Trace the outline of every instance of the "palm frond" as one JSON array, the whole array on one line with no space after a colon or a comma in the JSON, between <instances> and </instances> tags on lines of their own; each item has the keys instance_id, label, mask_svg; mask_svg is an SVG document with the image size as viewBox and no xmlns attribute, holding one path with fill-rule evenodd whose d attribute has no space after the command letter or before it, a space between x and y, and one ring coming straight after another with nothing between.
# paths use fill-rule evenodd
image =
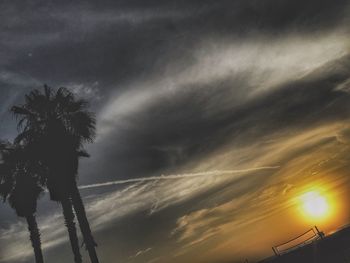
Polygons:
<instances>
[{"instance_id":1,"label":"palm frond","mask_svg":"<svg viewBox=\"0 0 350 263\"><path fill-rule=\"evenodd\" d=\"M52 93L52 88L45 84L44 85L44 92L47 100L50 100L53 92Z\"/></svg>"},{"instance_id":2,"label":"palm frond","mask_svg":"<svg viewBox=\"0 0 350 263\"><path fill-rule=\"evenodd\" d=\"M16 115L14 116L21 115L30 115L32 114L29 110L22 106L14 106L11 108L11 112L12 112Z\"/></svg>"},{"instance_id":3,"label":"palm frond","mask_svg":"<svg viewBox=\"0 0 350 263\"><path fill-rule=\"evenodd\" d=\"M90 156L90 155L86 150L82 149L77 151L77 155L80 157L84 157L89 158Z\"/></svg>"}]
</instances>

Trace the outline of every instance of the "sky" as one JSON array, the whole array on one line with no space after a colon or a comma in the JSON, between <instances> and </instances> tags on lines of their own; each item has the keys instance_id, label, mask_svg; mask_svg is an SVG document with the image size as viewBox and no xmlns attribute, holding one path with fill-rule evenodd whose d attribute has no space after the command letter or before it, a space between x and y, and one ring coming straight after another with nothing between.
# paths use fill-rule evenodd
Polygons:
<instances>
[{"instance_id":1,"label":"sky","mask_svg":"<svg viewBox=\"0 0 350 263\"><path fill-rule=\"evenodd\" d=\"M96 241L101 262L150 263L176 263L242 262L246 258L252 261L272 255L271 247L301 233L316 224L328 234L349 222L350 150L350 0L219 0L169 0L59 1L0 1L0 138L11 140L16 136L16 123L8 108L15 104L21 104L26 93L45 84L54 87L67 87L79 97L87 99L97 119L97 136L94 143L86 146L92 157L80 161L79 184ZM72 256L59 204L51 202L45 194L39 201L37 216L42 235L44 256L51 263L68 262ZM25 221L19 217L5 204L0 204L0 263L33 262L33 257ZM301 215L295 198L309 189L321 189L332 201L332 215L326 220L311 220ZM83 251L84 262L88 262L87 252Z\"/></svg>"}]
</instances>

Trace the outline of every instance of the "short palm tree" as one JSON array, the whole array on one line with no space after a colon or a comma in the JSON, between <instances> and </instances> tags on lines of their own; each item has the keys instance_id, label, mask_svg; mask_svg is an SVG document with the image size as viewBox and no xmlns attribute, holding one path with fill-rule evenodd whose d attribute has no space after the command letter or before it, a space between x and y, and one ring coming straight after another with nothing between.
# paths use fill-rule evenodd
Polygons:
<instances>
[{"instance_id":1,"label":"short palm tree","mask_svg":"<svg viewBox=\"0 0 350 263\"><path fill-rule=\"evenodd\" d=\"M56 91L44 85L44 91L34 90L26 96L24 105L18 106L13 106L12 111L18 119L18 126L21 132L16 139L16 143L29 144L34 146L38 160L43 162L48 169L48 173L46 183L52 200L61 202L65 217L71 217L75 215L71 211L73 205L77 216L82 235L92 263L98 263L98 259L95 247L97 246L93 238L82 200L76 183L79 160L79 156L88 156L83 149L84 142L92 142L95 134L95 118L87 109L88 103L84 100L76 99L73 93L65 88L60 88Z\"/></svg>"},{"instance_id":2,"label":"short palm tree","mask_svg":"<svg viewBox=\"0 0 350 263\"><path fill-rule=\"evenodd\" d=\"M10 205L16 212L17 216L26 218L30 234L30 238L35 255L36 263L43 263L43 257L41 247L41 243L40 234L35 215L37 206L37 200L43 191L36 176L39 170L34 169L39 166L32 165L24 148L20 146L16 146L6 143L1 142L0 145L2 160L0 167L0 194L6 202L6 199Z\"/></svg>"}]
</instances>

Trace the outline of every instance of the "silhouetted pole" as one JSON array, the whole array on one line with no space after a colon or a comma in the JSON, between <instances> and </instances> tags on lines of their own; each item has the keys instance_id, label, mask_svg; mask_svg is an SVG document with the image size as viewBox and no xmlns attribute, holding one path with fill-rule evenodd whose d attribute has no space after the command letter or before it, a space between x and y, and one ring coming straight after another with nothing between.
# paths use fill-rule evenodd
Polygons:
<instances>
[{"instance_id":1,"label":"silhouetted pole","mask_svg":"<svg viewBox=\"0 0 350 263\"><path fill-rule=\"evenodd\" d=\"M319 230L317 226L314 226L317 232L318 236L322 239L323 239L325 235L324 232L320 231Z\"/></svg>"},{"instance_id":2,"label":"silhouetted pole","mask_svg":"<svg viewBox=\"0 0 350 263\"><path fill-rule=\"evenodd\" d=\"M272 249L275 255L278 256L279 256L279 254L274 246L273 248L272 246Z\"/></svg>"}]
</instances>

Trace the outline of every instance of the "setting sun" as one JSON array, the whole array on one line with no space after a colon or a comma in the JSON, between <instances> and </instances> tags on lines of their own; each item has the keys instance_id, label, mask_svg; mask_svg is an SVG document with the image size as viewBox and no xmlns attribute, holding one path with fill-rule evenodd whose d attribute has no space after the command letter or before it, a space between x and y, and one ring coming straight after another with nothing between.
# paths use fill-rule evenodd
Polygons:
<instances>
[{"instance_id":1,"label":"setting sun","mask_svg":"<svg viewBox=\"0 0 350 263\"><path fill-rule=\"evenodd\" d=\"M299 212L306 222L311 223L320 223L328 225L333 224L339 215L339 200L335 197L335 193L333 193L330 189L317 186L313 186L311 187L305 187L303 191L299 193L296 197L297 205Z\"/></svg>"},{"instance_id":2,"label":"setting sun","mask_svg":"<svg viewBox=\"0 0 350 263\"><path fill-rule=\"evenodd\" d=\"M329 204L325 196L322 196L319 192L315 191L311 191L306 193L301 196L302 204L302 208L305 213L309 216L313 218L318 219L326 217L330 209Z\"/></svg>"}]
</instances>

